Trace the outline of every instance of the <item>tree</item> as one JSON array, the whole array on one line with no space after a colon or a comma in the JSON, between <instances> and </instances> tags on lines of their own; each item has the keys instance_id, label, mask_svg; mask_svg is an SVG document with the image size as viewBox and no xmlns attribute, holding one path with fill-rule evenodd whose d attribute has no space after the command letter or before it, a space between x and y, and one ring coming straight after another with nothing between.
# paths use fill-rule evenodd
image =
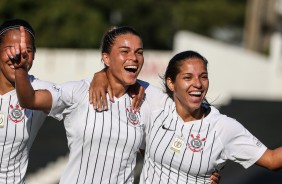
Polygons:
<instances>
[{"instance_id":1,"label":"tree","mask_svg":"<svg viewBox=\"0 0 282 184\"><path fill-rule=\"evenodd\" d=\"M125 0L59 0L38 1L28 0L2 0L0 3L0 15L3 19L14 18L23 18L29 21L33 26L37 34L37 44L39 47L64 48L98 48L103 34L108 28L114 25L128 25L133 27L141 33L144 41L145 48L150 49L171 49L174 34L179 30L188 30L211 37L215 36L214 32L219 28L229 28L242 30L244 25L245 10L246 2L242 0L215 0L211 1L207 0L196 1L188 0L154 0L131 0L133 1ZM236 42L240 42L242 38L238 37Z\"/></svg>"}]
</instances>

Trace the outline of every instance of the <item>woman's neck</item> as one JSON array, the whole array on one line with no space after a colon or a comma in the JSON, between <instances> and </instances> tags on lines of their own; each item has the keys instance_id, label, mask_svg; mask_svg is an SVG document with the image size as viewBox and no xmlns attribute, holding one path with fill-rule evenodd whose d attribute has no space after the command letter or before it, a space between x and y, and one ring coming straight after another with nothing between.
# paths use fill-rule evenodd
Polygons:
<instances>
[{"instance_id":1,"label":"woman's neck","mask_svg":"<svg viewBox=\"0 0 282 184\"><path fill-rule=\"evenodd\" d=\"M112 75L111 73L107 72L107 77L109 81L109 83L111 87L113 92L113 96L117 97L118 98L124 95L126 92L128 88L128 86L126 86L120 81L113 76Z\"/></svg>"},{"instance_id":2,"label":"woman's neck","mask_svg":"<svg viewBox=\"0 0 282 184\"><path fill-rule=\"evenodd\" d=\"M199 107L198 109L193 110L189 110L185 108L182 106L176 106L176 110L178 114L182 119L185 123L186 122L202 119L205 115L205 109L203 107Z\"/></svg>"}]
</instances>

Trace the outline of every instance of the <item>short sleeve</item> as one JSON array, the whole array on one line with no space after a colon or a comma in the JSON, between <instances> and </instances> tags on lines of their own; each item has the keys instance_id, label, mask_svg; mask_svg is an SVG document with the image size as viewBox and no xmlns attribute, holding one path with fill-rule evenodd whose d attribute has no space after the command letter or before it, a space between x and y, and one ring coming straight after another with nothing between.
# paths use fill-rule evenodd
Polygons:
<instances>
[{"instance_id":1,"label":"short sleeve","mask_svg":"<svg viewBox=\"0 0 282 184\"><path fill-rule=\"evenodd\" d=\"M60 84L54 85L53 85L51 89L48 89L50 92L52 96L52 107L50 112L49 115L59 120L59 121L63 119L65 113L66 114L67 114L81 102L83 98L86 98L87 91L89 90L89 83L85 81L71 81L73 82L68 82Z\"/></svg>"},{"instance_id":2,"label":"short sleeve","mask_svg":"<svg viewBox=\"0 0 282 184\"><path fill-rule=\"evenodd\" d=\"M53 87L54 83L47 81L39 80L39 79L34 77L33 75L29 75L29 79L34 90L45 89L51 89Z\"/></svg>"},{"instance_id":3,"label":"short sleeve","mask_svg":"<svg viewBox=\"0 0 282 184\"><path fill-rule=\"evenodd\" d=\"M266 150L266 146L262 143L253 135L241 124L234 119L227 117L220 119L220 124L219 122L220 127L218 129L222 143L224 150L221 156L226 158L232 161L236 162L240 164L245 168L247 168L254 164L263 154Z\"/></svg>"},{"instance_id":4,"label":"short sleeve","mask_svg":"<svg viewBox=\"0 0 282 184\"><path fill-rule=\"evenodd\" d=\"M167 98L167 95L163 92L161 88L152 85L148 85L148 86L145 90L146 97L145 97L149 105L151 111L153 111L162 108L163 101Z\"/></svg>"}]
</instances>

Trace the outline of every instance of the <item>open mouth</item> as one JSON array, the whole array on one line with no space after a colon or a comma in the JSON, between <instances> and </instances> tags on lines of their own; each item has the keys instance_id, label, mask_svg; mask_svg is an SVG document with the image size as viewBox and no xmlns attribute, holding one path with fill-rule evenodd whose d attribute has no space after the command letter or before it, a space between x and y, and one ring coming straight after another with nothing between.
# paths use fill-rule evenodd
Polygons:
<instances>
[{"instance_id":1,"label":"open mouth","mask_svg":"<svg viewBox=\"0 0 282 184\"><path fill-rule=\"evenodd\" d=\"M15 69L14 65L10 65L8 66L12 69Z\"/></svg>"},{"instance_id":2,"label":"open mouth","mask_svg":"<svg viewBox=\"0 0 282 184\"><path fill-rule=\"evenodd\" d=\"M199 97L202 95L202 92L198 91L196 91L188 93L192 96Z\"/></svg>"},{"instance_id":3,"label":"open mouth","mask_svg":"<svg viewBox=\"0 0 282 184\"><path fill-rule=\"evenodd\" d=\"M138 69L138 67L136 66L125 66L124 69L129 72L136 73Z\"/></svg>"}]
</instances>

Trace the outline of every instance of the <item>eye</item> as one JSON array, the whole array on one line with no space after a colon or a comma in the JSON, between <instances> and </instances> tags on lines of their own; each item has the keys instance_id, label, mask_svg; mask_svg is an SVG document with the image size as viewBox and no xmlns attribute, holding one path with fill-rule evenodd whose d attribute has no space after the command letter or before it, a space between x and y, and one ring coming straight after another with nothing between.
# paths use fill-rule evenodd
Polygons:
<instances>
[{"instance_id":1,"label":"eye","mask_svg":"<svg viewBox=\"0 0 282 184\"><path fill-rule=\"evenodd\" d=\"M185 80L191 80L193 78L191 76L187 75L182 78Z\"/></svg>"},{"instance_id":2,"label":"eye","mask_svg":"<svg viewBox=\"0 0 282 184\"><path fill-rule=\"evenodd\" d=\"M203 75L202 76L203 79L208 79L208 74L205 74Z\"/></svg>"},{"instance_id":3,"label":"eye","mask_svg":"<svg viewBox=\"0 0 282 184\"><path fill-rule=\"evenodd\" d=\"M137 52L137 55L143 56L143 50L141 50Z\"/></svg>"},{"instance_id":4,"label":"eye","mask_svg":"<svg viewBox=\"0 0 282 184\"><path fill-rule=\"evenodd\" d=\"M27 51L28 53L32 53L33 51L33 49L29 47L28 46Z\"/></svg>"},{"instance_id":5,"label":"eye","mask_svg":"<svg viewBox=\"0 0 282 184\"><path fill-rule=\"evenodd\" d=\"M120 52L123 54L127 54L128 52L128 50L121 50Z\"/></svg>"},{"instance_id":6,"label":"eye","mask_svg":"<svg viewBox=\"0 0 282 184\"><path fill-rule=\"evenodd\" d=\"M31 49L27 49L28 54L29 53L32 53L34 51Z\"/></svg>"}]
</instances>

